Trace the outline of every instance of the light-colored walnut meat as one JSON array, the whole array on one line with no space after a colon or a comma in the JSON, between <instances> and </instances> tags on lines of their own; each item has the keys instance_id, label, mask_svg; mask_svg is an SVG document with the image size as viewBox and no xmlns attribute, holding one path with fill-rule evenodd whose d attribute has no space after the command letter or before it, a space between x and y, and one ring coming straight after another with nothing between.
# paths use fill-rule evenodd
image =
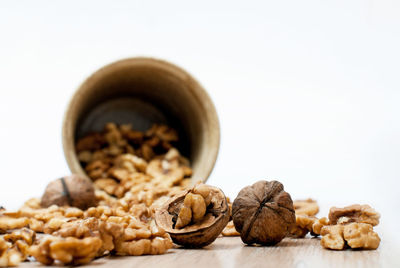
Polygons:
<instances>
[{"instance_id":1,"label":"light-colored walnut meat","mask_svg":"<svg viewBox=\"0 0 400 268\"><path fill-rule=\"evenodd\" d=\"M296 223L292 228L290 231L290 236L298 238L303 238L309 233L314 236L317 236L321 234L321 228L324 226L329 225L328 219L325 217L319 219L315 217L311 216L303 215L297 215L296 213Z\"/></svg>"},{"instance_id":2,"label":"light-colored walnut meat","mask_svg":"<svg viewBox=\"0 0 400 268\"><path fill-rule=\"evenodd\" d=\"M184 227L191 223L191 222L195 223L201 220L204 216L206 212L206 204L204 199L200 194L188 193L185 197L183 203L183 204L180 210L176 221L175 228L179 229Z\"/></svg>"},{"instance_id":3,"label":"light-colored walnut meat","mask_svg":"<svg viewBox=\"0 0 400 268\"><path fill-rule=\"evenodd\" d=\"M229 208L225 196L221 190L212 186L199 184L194 187L181 193L167 201L163 206L156 210L156 219L157 225L168 232L175 243L187 247L203 247L213 242L222 231L229 221ZM180 225L177 225L179 221ZM206 208L204 212L204 207Z\"/></svg>"},{"instance_id":4,"label":"light-colored walnut meat","mask_svg":"<svg viewBox=\"0 0 400 268\"><path fill-rule=\"evenodd\" d=\"M108 123L105 127L103 132L97 134L103 138L91 135L87 136L93 140L89 143L85 137L83 144L90 144L90 146L82 146L80 142L77 143L77 151L79 155L84 155L80 158L81 162L90 178L94 181L95 186L108 194L116 197L120 199L131 193L137 197L134 203L144 203L149 206L160 197L167 196L172 196L173 188L179 188L180 192L188 186L192 172L187 159L181 155L177 149L171 145L179 140L176 131L164 125L155 125L145 133L132 130L131 125L122 125L118 126L112 123ZM98 141L101 145L97 146L90 143ZM105 204L106 200L100 200L101 204Z\"/></svg>"},{"instance_id":5,"label":"light-colored walnut meat","mask_svg":"<svg viewBox=\"0 0 400 268\"><path fill-rule=\"evenodd\" d=\"M351 248L358 249L377 249L380 243L380 239L377 233L373 231L372 225L364 223L351 223L344 226L343 236L347 243Z\"/></svg>"},{"instance_id":6,"label":"light-colored walnut meat","mask_svg":"<svg viewBox=\"0 0 400 268\"><path fill-rule=\"evenodd\" d=\"M343 232L344 226L342 225L332 225L330 226L324 226L321 230L321 235L322 237L320 242L322 247L330 249L338 250L342 250L343 249L345 245L345 241L343 237Z\"/></svg>"},{"instance_id":7,"label":"light-colored walnut meat","mask_svg":"<svg viewBox=\"0 0 400 268\"><path fill-rule=\"evenodd\" d=\"M17 217L4 216L0 216L0 233L6 232L6 231L10 230L17 229L25 227L29 225L29 219L25 217Z\"/></svg>"},{"instance_id":8,"label":"light-colored walnut meat","mask_svg":"<svg viewBox=\"0 0 400 268\"><path fill-rule=\"evenodd\" d=\"M19 265L20 262L23 261L21 254L12 244L6 241L1 237L0 238L0 267L4 267L15 266Z\"/></svg>"},{"instance_id":9,"label":"light-colored walnut meat","mask_svg":"<svg viewBox=\"0 0 400 268\"><path fill-rule=\"evenodd\" d=\"M0 237L0 267L13 266L17 266L21 262L26 260L29 254L29 248L35 240L35 236L36 236L35 232L31 230L26 228L21 228L23 229L12 231L14 232L8 233L3 237Z\"/></svg>"},{"instance_id":10,"label":"light-colored walnut meat","mask_svg":"<svg viewBox=\"0 0 400 268\"><path fill-rule=\"evenodd\" d=\"M175 185L179 185L183 179L192 176L192 171L187 165L187 160L181 156L177 149L172 148L165 154L163 158L155 159L150 162L146 170L146 174L150 175L153 179L153 181L156 185L160 185L166 187L171 187Z\"/></svg>"},{"instance_id":11,"label":"light-colored walnut meat","mask_svg":"<svg viewBox=\"0 0 400 268\"><path fill-rule=\"evenodd\" d=\"M317 220L313 223L312 228L311 234L315 236L320 235L321 235L321 229L325 226L330 224L328 219L325 217L324 217Z\"/></svg>"},{"instance_id":12,"label":"light-colored walnut meat","mask_svg":"<svg viewBox=\"0 0 400 268\"><path fill-rule=\"evenodd\" d=\"M170 235L155 224L154 217L155 211L169 198L178 194L189 187L192 173L189 162L174 146L178 140L177 132L167 126L155 125L145 133L133 130L129 125L117 125L109 122L101 133L93 133L79 139L76 145L76 152L83 168L91 180L86 179L84 184L76 180L84 177L73 175L50 183L41 199L29 199L18 211L7 211L0 208L0 233L8 233L0 238L0 266L7 266L17 265L29 255L44 264L80 265L90 262L93 258L102 256L106 254L121 255L163 254L173 246ZM194 211L189 225L181 228L194 227L201 222L209 222L216 217L209 213L205 215L197 214L197 206ZM199 186L193 194L196 198L200 197L207 206L215 201L211 191ZM33 244L35 231L44 234ZM206 218L198 223L194 223L201 218ZM27 226L30 229L19 229Z\"/></svg>"},{"instance_id":13,"label":"light-colored walnut meat","mask_svg":"<svg viewBox=\"0 0 400 268\"><path fill-rule=\"evenodd\" d=\"M291 230L290 230L289 234L294 237L301 238L305 237L306 234L313 231L313 225L318 219L315 217L304 215L299 214L301 215L296 214L296 224L292 226Z\"/></svg>"},{"instance_id":14,"label":"light-colored walnut meat","mask_svg":"<svg viewBox=\"0 0 400 268\"><path fill-rule=\"evenodd\" d=\"M373 208L368 205L362 205L357 204L349 206L342 208L332 207L329 212L329 220L331 224L338 224L336 223L345 224L353 222L372 224L370 225L374 226L379 224L380 214L373 209Z\"/></svg>"},{"instance_id":15,"label":"light-colored walnut meat","mask_svg":"<svg viewBox=\"0 0 400 268\"><path fill-rule=\"evenodd\" d=\"M54 235L64 237L73 237L77 238L94 237L99 237L102 241L102 245L97 252L97 256L101 256L105 254L110 252L115 249L115 244L116 240L120 238L124 231L122 225L117 224L110 222L108 222L92 217L64 224L60 230L53 234Z\"/></svg>"},{"instance_id":16,"label":"light-colored walnut meat","mask_svg":"<svg viewBox=\"0 0 400 268\"><path fill-rule=\"evenodd\" d=\"M222 234L224 236L240 236L240 234L235 228L233 221L231 221L233 220L229 221L225 228L223 229Z\"/></svg>"},{"instance_id":17,"label":"light-colored walnut meat","mask_svg":"<svg viewBox=\"0 0 400 268\"><path fill-rule=\"evenodd\" d=\"M4 235L3 239L9 242L14 243L19 240L23 241L29 245L32 245L34 242L36 237L36 233L34 231L27 228L21 228L23 229L16 230L10 233Z\"/></svg>"},{"instance_id":18,"label":"light-colored walnut meat","mask_svg":"<svg viewBox=\"0 0 400 268\"><path fill-rule=\"evenodd\" d=\"M128 227L124 231L122 235L116 242L116 246L115 251L117 255L133 255L131 256L147 255L152 254L150 255L162 254L172 247L172 242L170 236L162 229L157 226L154 221L155 220L151 221L149 225L144 225L138 221L134 221L130 220Z\"/></svg>"},{"instance_id":19,"label":"light-colored walnut meat","mask_svg":"<svg viewBox=\"0 0 400 268\"><path fill-rule=\"evenodd\" d=\"M308 198L310 199L302 200L297 200L293 201L293 205L296 215L300 215L315 216L319 211L319 207L316 201L312 199Z\"/></svg>"},{"instance_id":20,"label":"light-colored walnut meat","mask_svg":"<svg viewBox=\"0 0 400 268\"><path fill-rule=\"evenodd\" d=\"M373 231L372 225L364 223L351 223L346 225L339 224L335 225L325 226L321 229L321 233L322 237L321 241L321 245L326 248L330 249L341 250L348 246L354 249L375 249L379 247L380 241L378 234Z\"/></svg>"},{"instance_id":21,"label":"light-colored walnut meat","mask_svg":"<svg viewBox=\"0 0 400 268\"><path fill-rule=\"evenodd\" d=\"M102 245L101 239L97 237L88 237L81 239L70 237L64 238L52 236L47 237L42 239L38 245L33 245L30 249L30 254L38 261L46 265L51 265L56 261L60 262L65 265L80 265L88 263L95 257L98 251Z\"/></svg>"}]
</instances>

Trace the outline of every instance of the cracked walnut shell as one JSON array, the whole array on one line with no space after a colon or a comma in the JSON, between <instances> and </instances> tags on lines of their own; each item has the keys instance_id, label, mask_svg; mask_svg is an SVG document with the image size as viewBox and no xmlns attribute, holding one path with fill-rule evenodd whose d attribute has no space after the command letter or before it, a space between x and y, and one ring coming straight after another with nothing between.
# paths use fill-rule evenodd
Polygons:
<instances>
[{"instance_id":1,"label":"cracked walnut shell","mask_svg":"<svg viewBox=\"0 0 400 268\"><path fill-rule=\"evenodd\" d=\"M279 242L286 236L296 220L292 200L289 194L285 192L282 184L277 181L258 181L252 185L244 188L240 191L233 203L232 210L233 221L236 229L241 235L242 241L247 244L252 244L273 245Z\"/></svg>"},{"instance_id":2,"label":"cracked walnut shell","mask_svg":"<svg viewBox=\"0 0 400 268\"><path fill-rule=\"evenodd\" d=\"M156 210L155 220L158 226L168 232L174 242L185 247L194 248L198 248L206 246L212 243L221 233L229 221L229 207L224 193L218 188L200 183L193 188L185 191L168 200L163 206Z\"/></svg>"}]
</instances>

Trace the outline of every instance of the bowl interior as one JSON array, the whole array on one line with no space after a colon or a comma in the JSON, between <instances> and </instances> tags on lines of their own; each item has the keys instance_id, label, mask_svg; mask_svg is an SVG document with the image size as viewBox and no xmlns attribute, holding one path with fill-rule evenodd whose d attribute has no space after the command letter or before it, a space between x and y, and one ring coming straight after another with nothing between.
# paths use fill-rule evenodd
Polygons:
<instances>
[{"instance_id":1,"label":"bowl interior","mask_svg":"<svg viewBox=\"0 0 400 268\"><path fill-rule=\"evenodd\" d=\"M105 67L96 72L83 83L72 99L66 114L64 125L64 151L68 147L66 154L67 160L72 172L77 173L84 173L77 158L74 146L77 139L93 131L101 131L106 123L113 122L120 124L129 123L136 129L143 131L151 127L155 123L166 124L176 129L179 135L179 140L177 147L183 155L190 159L194 172L194 178L205 180L211 171L214 164L219 145L219 127L214 108L208 96L198 83L184 71L172 65L161 61L145 59L119 61ZM215 148L207 148L211 145ZM209 159L205 158L208 153Z\"/></svg>"}]
</instances>

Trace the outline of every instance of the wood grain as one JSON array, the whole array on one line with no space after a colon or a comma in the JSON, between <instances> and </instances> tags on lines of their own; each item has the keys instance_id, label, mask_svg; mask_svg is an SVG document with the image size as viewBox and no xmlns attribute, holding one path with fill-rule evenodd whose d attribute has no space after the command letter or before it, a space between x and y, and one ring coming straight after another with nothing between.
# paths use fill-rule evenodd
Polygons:
<instances>
[{"instance_id":1,"label":"wood grain","mask_svg":"<svg viewBox=\"0 0 400 268\"><path fill-rule=\"evenodd\" d=\"M356 251L352 250L338 251L327 250L322 248L319 243L319 238L311 238L299 239L285 238L282 242L275 246L271 247L265 247L245 246L241 241L239 237L220 237L213 244L203 249L185 249L177 248L170 250L167 254L154 256L120 257L107 257L98 259L84 267L116 267L120 268L141 267L189 267L267 267L364 267L400 267L398 251L398 245L394 245L389 243L381 243L380 247L376 250L368 251ZM37 267L41 265L37 263L24 263L20 267Z\"/></svg>"}]
</instances>

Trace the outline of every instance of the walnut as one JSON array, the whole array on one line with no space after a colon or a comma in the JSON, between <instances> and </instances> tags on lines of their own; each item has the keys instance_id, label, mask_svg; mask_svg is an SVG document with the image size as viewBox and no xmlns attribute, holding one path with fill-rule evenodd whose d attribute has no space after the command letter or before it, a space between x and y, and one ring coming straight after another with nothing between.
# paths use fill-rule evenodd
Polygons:
<instances>
[{"instance_id":1,"label":"walnut","mask_svg":"<svg viewBox=\"0 0 400 268\"><path fill-rule=\"evenodd\" d=\"M161 207L156 210L156 224L168 232L175 243L187 247L203 247L213 242L222 231L229 221L229 208L225 196L221 190L216 187L200 184L190 189L182 192L168 201ZM186 220L190 217L183 217L182 209L187 211L191 211L190 221ZM185 218L184 224L177 228L179 217L181 220ZM206 206L206 210L204 213L202 201Z\"/></svg>"},{"instance_id":2,"label":"walnut","mask_svg":"<svg viewBox=\"0 0 400 268\"><path fill-rule=\"evenodd\" d=\"M178 141L178 136L177 132L173 129L165 125L158 125L154 124L148 131L145 132L146 136L150 136L156 137L163 141L168 142Z\"/></svg>"},{"instance_id":3,"label":"walnut","mask_svg":"<svg viewBox=\"0 0 400 268\"><path fill-rule=\"evenodd\" d=\"M105 142L104 138L103 137L100 133L94 133L92 134L86 135L86 136L78 140L77 144L76 145L76 150L79 154L79 152L90 150L88 151L96 150L100 149Z\"/></svg>"},{"instance_id":4,"label":"walnut","mask_svg":"<svg viewBox=\"0 0 400 268\"><path fill-rule=\"evenodd\" d=\"M22 228L24 229L17 230L7 234L0 238L0 267L7 266L16 266L27 258L29 254L29 248L35 240L35 232L26 228Z\"/></svg>"},{"instance_id":5,"label":"walnut","mask_svg":"<svg viewBox=\"0 0 400 268\"><path fill-rule=\"evenodd\" d=\"M35 232L27 228L23 228L18 230L12 232L12 233L5 234L3 238L7 241L13 243L14 243L19 240L21 240L28 244L28 245L32 245L35 240L36 234Z\"/></svg>"},{"instance_id":6,"label":"walnut","mask_svg":"<svg viewBox=\"0 0 400 268\"><path fill-rule=\"evenodd\" d=\"M128 124L124 124L120 126L120 131L123 137L124 138L131 142L136 143L141 143L143 139L144 135L145 134L139 131L132 130L132 125Z\"/></svg>"},{"instance_id":7,"label":"walnut","mask_svg":"<svg viewBox=\"0 0 400 268\"><path fill-rule=\"evenodd\" d=\"M184 227L191 223L191 222L195 223L200 221L204 216L206 212L206 204L204 198L199 194L188 193L185 197L183 203L183 204L180 210L176 221L175 228L179 229Z\"/></svg>"},{"instance_id":8,"label":"walnut","mask_svg":"<svg viewBox=\"0 0 400 268\"><path fill-rule=\"evenodd\" d=\"M343 208L331 207L329 214L329 220L331 224L338 224L336 223L344 224L352 222L365 223L370 224L374 226L379 224L380 214L373 209L373 208L368 205L362 205L357 204L349 206Z\"/></svg>"},{"instance_id":9,"label":"walnut","mask_svg":"<svg viewBox=\"0 0 400 268\"><path fill-rule=\"evenodd\" d=\"M128 214L133 216L142 221L143 222L149 222L152 217L151 209L149 208L144 204L136 204L138 205L134 205L130 206L128 213Z\"/></svg>"},{"instance_id":10,"label":"walnut","mask_svg":"<svg viewBox=\"0 0 400 268\"><path fill-rule=\"evenodd\" d=\"M64 224L60 230L53 234L54 235L64 237L73 237L77 238L94 237L99 237L102 241L102 245L99 249L96 255L101 256L112 251L115 247L115 241L120 238L123 233L123 226L114 223L108 222L92 217Z\"/></svg>"},{"instance_id":11,"label":"walnut","mask_svg":"<svg viewBox=\"0 0 400 268\"><path fill-rule=\"evenodd\" d=\"M21 253L19 252L17 248L12 245L11 243L7 242L1 237L0 238L0 267L18 266L20 262L22 262L23 261Z\"/></svg>"},{"instance_id":12,"label":"walnut","mask_svg":"<svg viewBox=\"0 0 400 268\"><path fill-rule=\"evenodd\" d=\"M310 231L312 235L316 236L321 234L321 229L325 226L330 224L328 218L327 220L326 216L315 221L314 222L312 226L312 231Z\"/></svg>"},{"instance_id":13,"label":"walnut","mask_svg":"<svg viewBox=\"0 0 400 268\"><path fill-rule=\"evenodd\" d=\"M41 208L40 204L41 200L38 198L31 198L25 202L23 206L23 207L27 207L33 209L37 209Z\"/></svg>"},{"instance_id":14,"label":"walnut","mask_svg":"<svg viewBox=\"0 0 400 268\"><path fill-rule=\"evenodd\" d=\"M128 227L124 231L123 235L116 241L116 247L115 251L117 255L130 255L134 256L145 255L151 255L162 254L172 247L172 242L169 235L162 229L157 226L154 221L150 221L150 225L145 225L141 224L137 221L130 220Z\"/></svg>"},{"instance_id":15,"label":"walnut","mask_svg":"<svg viewBox=\"0 0 400 268\"><path fill-rule=\"evenodd\" d=\"M130 172L135 172L136 170L140 172L145 172L147 168L147 162L143 159L132 154L124 154L117 157L114 162L115 166L127 169Z\"/></svg>"},{"instance_id":16,"label":"walnut","mask_svg":"<svg viewBox=\"0 0 400 268\"><path fill-rule=\"evenodd\" d=\"M37 232L42 232L40 233L44 232L44 227L45 223L42 221L38 220L34 218L29 218L29 228L34 231Z\"/></svg>"},{"instance_id":17,"label":"walnut","mask_svg":"<svg viewBox=\"0 0 400 268\"><path fill-rule=\"evenodd\" d=\"M41 204L42 207L48 207L55 204L61 206L67 205L77 207L83 209L96 205L95 200L94 188L90 180L83 176L79 175L70 175L72 176L67 176L49 183L42 197Z\"/></svg>"},{"instance_id":18,"label":"walnut","mask_svg":"<svg viewBox=\"0 0 400 268\"><path fill-rule=\"evenodd\" d=\"M4 240L10 242L19 254L20 256L20 260L22 261L26 260L29 255L29 248L34 242L36 237L36 233L35 232L31 230L26 228L22 228L22 229L14 231L11 233L4 235Z\"/></svg>"},{"instance_id":19,"label":"walnut","mask_svg":"<svg viewBox=\"0 0 400 268\"><path fill-rule=\"evenodd\" d=\"M182 168L172 166L169 161L164 160L157 159L150 161L146 173L151 176L157 180L162 184L166 186L171 186L175 185L181 181L184 177L184 172Z\"/></svg>"},{"instance_id":20,"label":"walnut","mask_svg":"<svg viewBox=\"0 0 400 268\"><path fill-rule=\"evenodd\" d=\"M110 195L114 195L119 185L119 184L116 180L109 178L100 178L95 181L94 184L96 186L100 189L104 191Z\"/></svg>"},{"instance_id":21,"label":"walnut","mask_svg":"<svg viewBox=\"0 0 400 268\"><path fill-rule=\"evenodd\" d=\"M88 163L88 164L85 168L85 170L90 178L94 180L102 177L106 177L107 176L107 172L110 167L109 161L106 161L104 156L98 156L100 155L95 153L97 152L93 153L93 159L94 161ZM101 159L96 159L96 158L100 158Z\"/></svg>"},{"instance_id":22,"label":"walnut","mask_svg":"<svg viewBox=\"0 0 400 268\"><path fill-rule=\"evenodd\" d=\"M10 230L17 229L25 227L29 225L29 219L25 217L16 218L8 216L0 216L0 233Z\"/></svg>"},{"instance_id":23,"label":"walnut","mask_svg":"<svg viewBox=\"0 0 400 268\"><path fill-rule=\"evenodd\" d=\"M339 250L344 249L347 245L354 249L375 249L379 247L380 241L378 234L374 232L371 224L363 223L358 223L355 222L345 225L340 224L328 226L324 226L321 230L322 239L321 240L321 245L326 248Z\"/></svg>"},{"instance_id":24,"label":"walnut","mask_svg":"<svg viewBox=\"0 0 400 268\"><path fill-rule=\"evenodd\" d=\"M108 194L105 191L98 189L95 190L95 194L96 202L97 202L99 206L108 206L112 207L116 205L118 201L117 200L116 198Z\"/></svg>"},{"instance_id":25,"label":"walnut","mask_svg":"<svg viewBox=\"0 0 400 268\"><path fill-rule=\"evenodd\" d=\"M372 225L364 223L351 223L344 226L343 236L347 243L351 248L374 249L378 248L380 241L378 234L373 231Z\"/></svg>"},{"instance_id":26,"label":"walnut","mask_svg":"<svg viewBox=\"0 0 400 268\"><path fill-rule=\"evenodd\" d=\"M295 210L296 215L302 215L315 216L319 211L319 207L316 201L312 199L308 198L310 199L302 200L297 200L293 201L293 206Z\"/></svg>"},{"instance_id":27,"label":"walnut","mask_svg":"<svg viewBox=\"0 0 400 268\"><path fill-rule=\"evenodd\" d=\"M296 220L292 200L289 194L285 192L282 184L277 181L259 181L252 185L246 187L240 191L233 203L232 210L233 221L236 229L241 235L242 241L247 244L253 244L272 245L281 241L286 235Z\"/></svg>"},{"instance_id":28,"label":"walnut","mask_svg":"<svg viewBox=\"0 0 400 268\"><path fill-rule=\"evenodd\" d=\"M313 225L317 220L317 218L305 215L301 215L296 214L296 224L291 227L290 231L290 235L294 237L301 238L305 237L306 234L313 231Z\"/></svg>"},{"instance_id":29,"label":"walnut","mask_svg":"<svg viewBox=\"0 0 400 268\"><path fill-rule=\"evenodd\" d=\"M329 226L325 226L321 229L321 233L322 237L320 242L321 246L325 248L337 250L341 250L343 249L345 245L345 241L343 238L343 232L344 226L342 225L331 225Z\"/></svg>"},{"instance_id":30,"label":"walnut","mask_svg":"<svg viewBox=\"0 0 400 268\"><path fill-rule=\"evenodd\" d=\"M159 159L154 159L150 161L148 165L146 170L146 174L150 175L153 179L153 183L156 185L161 185L167 187L171 187L178 184L182 182L183 179L192 175L192 170L188 167L178 151L174 147L165 154L163 158Z\"/></svg>"},{"instance_id":31,"label":"walnut","mask_svg":"<svg viewBox=\"0 0 400 268\"><path fill-rule=\"evenodd\" d=\"M51 234L56 231L60 229L62 225L72 220L70 218L62 217L53 217L55 218L51 218L48 222L45 223L43 228L43 232L47 234Z\"/></svg>"},{"instance_id":32,"label":"walnut","mask_svg":"<svg viewBox=\"0 0 400 268\"><path fill-rule=\"evenodd\" d=\"M309 232L309 230L305 228L302 228L296 225L294 225L290 230L288 236L295 238L304 238Z\"/></svg>"},{"instance_id":33,"label":"walnut","mask_svg":"<svg viewBox=\"0 0 400 268\"><path fill-rule=\"evenodd\" d=\"M38 261L46 265L51 265L54 261L58 261L63 264L72 265L78 265L85 264L91 261L96 255L98 251L102 245L101 239L97 237L87 237L82 239L78 239L73 237L62 238L53 236L48 236L50 237L43 238L38 245L35 245L30 248L30 254Z\"/></svg>"},{"instance_id":34,"label":"walnut","mask_svg":"<svg viewBox=\"0 0 400 268\"><path fill-rule=\"evenodd\" d=\"M298 238L302 238L304 237L309 233L314 236L318 236L321 232L321 228L324 226L329 225L328 219L325 217L319 219L315 217L311 216L303 215L297 215L296 213L296 225L294 225L290 231L290 236Z\"/></svg>"},{"instance_id":35,"label":"walnut","mask_svg":"<svg viewBox=\"0 0 400 268\"><path fill-rule=\"evenodd\" d=\"M233 220L229 221L225 228L223 229L222 234L224 236L240 236L240 234L235 228L233 221L231 221Z\"/></svg>"}]
</instances>

